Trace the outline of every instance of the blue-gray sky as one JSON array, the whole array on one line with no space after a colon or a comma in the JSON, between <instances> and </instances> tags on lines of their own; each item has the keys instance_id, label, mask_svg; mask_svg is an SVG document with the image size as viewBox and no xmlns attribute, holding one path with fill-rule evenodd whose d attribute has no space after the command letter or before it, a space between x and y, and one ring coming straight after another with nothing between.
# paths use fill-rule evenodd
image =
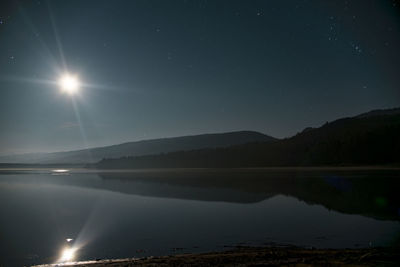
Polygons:
<instances>
[{"instance_id":1,"label":"blue-gray sky","mask_svg":"<svg viewBox=\"0 0 400 267\"><path fill-rule=\"evenodd\" d=\"M354 115L373 109L400 106L400 17L398 2L389 0L327 1L312 0L286 1L205 1L22 1L2 2L0 12L0 154L46 151L68 150L152 138L241 130L255 130L277 137L288 137L308 126L317 126L341 117ZM48 81L57 81L64 69L77 74L85 85L78 96L72 98L60 92L56 84Z\"/></svg>"}]
</instances>

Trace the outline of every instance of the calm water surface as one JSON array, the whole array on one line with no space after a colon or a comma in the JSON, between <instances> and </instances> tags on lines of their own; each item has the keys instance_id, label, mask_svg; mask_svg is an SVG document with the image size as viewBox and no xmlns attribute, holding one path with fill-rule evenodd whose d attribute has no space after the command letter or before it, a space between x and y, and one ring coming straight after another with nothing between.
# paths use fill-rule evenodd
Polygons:
<instances>
[{"instance_id":1,"label":"calm water surface","mask_svg":"<svg viewBox=\"0 0 400 267\"><path fill-rule=\"evenodd\" d=\"M189 171L158 171L126 173L52 173L48 171L32 172L1 172L0 181L0 266L17 266L56 262L68 238L73 238L73 245L79 248L77 255L79 260L107 258L140 257L150 255L162 255L178 253L223 250L236 245L259 245L286 244L324 248L364 247L373 246L398 246L400 238L400 199L399 195L400 175L395 171L316 171L310 172L260 171L234 171L193 170Z\"/></svg>"}]
</instances>

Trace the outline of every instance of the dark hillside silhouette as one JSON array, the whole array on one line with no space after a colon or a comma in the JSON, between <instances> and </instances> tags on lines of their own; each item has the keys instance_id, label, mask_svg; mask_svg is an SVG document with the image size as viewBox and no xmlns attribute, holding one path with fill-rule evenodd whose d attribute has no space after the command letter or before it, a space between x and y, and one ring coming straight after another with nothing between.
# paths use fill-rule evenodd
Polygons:
<instances>
[{"instance_id":1,"label":"dark hillside silhouette","mask_svg":"<svg viewBox=\"0 0 400 267\"><path fill-rule=\"evenodd\" d=\"M118 159L104 159L95 166L99 168L154 168L207 167L255 167L278 166L342 165L362 165L391 164L400 162L400 108L386 111L374 111L350 118L340 119L324 125L318 128L309 128L292 137L274 142L259 142L222 148L181 151L162 154L137 157L125 157Z\"/></svg>"}]
</instances>

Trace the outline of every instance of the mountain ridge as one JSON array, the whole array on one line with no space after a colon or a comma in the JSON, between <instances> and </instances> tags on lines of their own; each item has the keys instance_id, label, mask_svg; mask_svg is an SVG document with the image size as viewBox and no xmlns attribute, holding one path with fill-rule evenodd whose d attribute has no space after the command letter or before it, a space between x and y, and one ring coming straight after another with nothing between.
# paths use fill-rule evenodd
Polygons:
<instances>
[{"instance_id":1,"label":"mountain ridge","mask_svg":"<svg viewBox=\"0 0 400 267\"><path fill-rule=\"evenodd\" d=\"M365 113L352 117L343 118L327 123L317 128L307 128L293 136L268 143L261 142L237 145L226 148L205 149L182 152L173 152L163 155L152 155L137 157L126 157L119 159L105 159L96 164L96 168L186 168L251 167L294 166L351 165L393 164L400 163L400 109L392 109L387 111L374 111Z\"/></svg>"},{"instance_id":2,"label":"mountain ridge","mask_svg":"<svg viewBox=\"0 0 400 267\"><path fill-rule=\"evenodd\" d=\"M277 140L276 138L254 131L235 131L237 132L217 133L212 133L174 137L163 138L142 140L130 142L126 142L114 145L67 151L44 153L35 153L7 156L0 156L0 162L7 163L26 163L43 164L66 163L70 164L89 163L94 163L104 158L116 158L126 156L136 156L161 153L166 153L174 151L189 150L205 148L222 147L253 142L257 142L264 141L268 142Z\"/></svg>"},{"instance_id":3,"label":"mountain ridge","mask_svg":"<svg viewBox=\"0 0 400 267\"><path fill-rule=\"evenodd\" d=\"M254 131L241 131L222 133L212 133L152 139L148 139L92 148L67 151L44 153L34 153L5 156L0 156L0 163L7 163L46 164L89 164L98 162L104 159L112 159L148 156L196 150L201 151L211 149L246 146L252 149L259 145L258 151L262 147L271 142L280 144L293 142L293 138L300 140L308 147L312 147L315 143L311 139L326 138L329 136L338 135L345 139L339 129L347 127L349 132L360 135L364 131L374 125L378 124L387 117L400 116L400 108L393 108L389 109L378 109L367 112L351 117L340 118L331 122L328 122L319 127L307 127L293 136L279 139ZM268 144L273 151L276 144L272 145ZM367 124L362 122L367 120ZM299 151L292 151L296 153Z\"/></svg>"}]
</instances>

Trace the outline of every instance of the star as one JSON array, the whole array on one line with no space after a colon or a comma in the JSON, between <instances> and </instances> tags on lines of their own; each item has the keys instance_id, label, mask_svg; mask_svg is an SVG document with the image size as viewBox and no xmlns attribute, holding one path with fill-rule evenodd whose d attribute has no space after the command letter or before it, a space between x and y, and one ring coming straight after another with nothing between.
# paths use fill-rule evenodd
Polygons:
<instances>
[{"instance_id":1,"label":"star","mask_svg":"<svg viewBox=\"0 0 400 267\"><path fill-rule=\"evenodd\" d=\"M356 44L352 43L350 43L350 46L357 52L355 53L360 53L358 54L362 53L362 50L360 46Z\"/></svg>"}]
</instances>

